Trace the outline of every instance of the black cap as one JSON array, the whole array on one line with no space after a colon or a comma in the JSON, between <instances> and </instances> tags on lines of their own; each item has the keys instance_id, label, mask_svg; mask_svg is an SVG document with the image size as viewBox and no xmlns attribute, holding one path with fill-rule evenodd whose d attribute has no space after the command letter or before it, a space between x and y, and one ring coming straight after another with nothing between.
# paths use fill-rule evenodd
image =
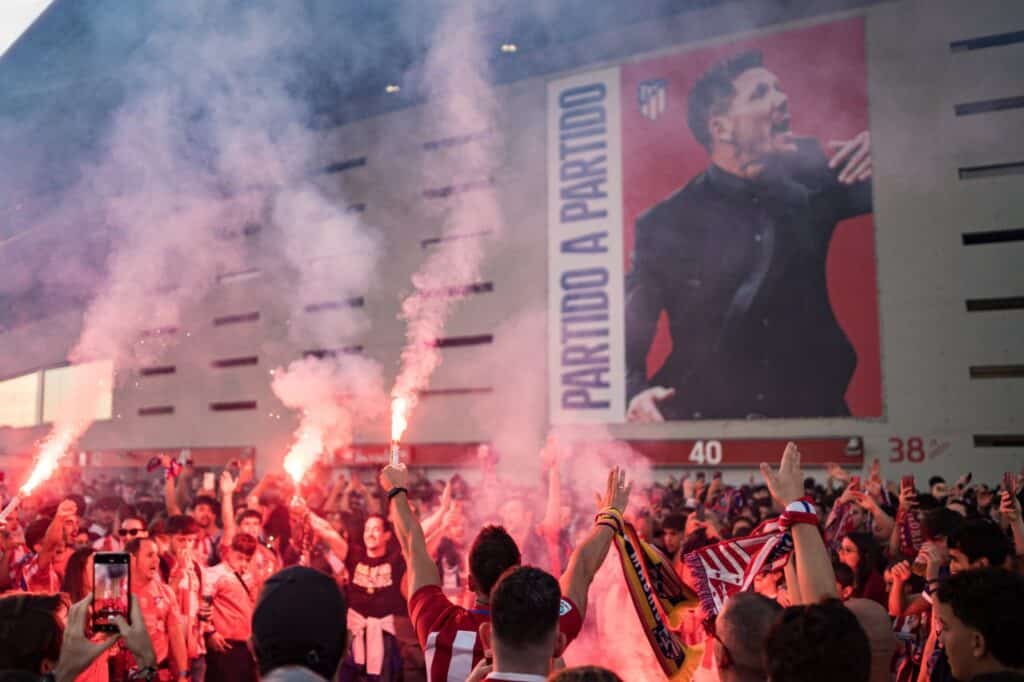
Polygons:
<instances>
[{"instance_id":1,"label":"black cap","mask_svg":"<svg viewBox=\"0 0 1024 682\"><path fill-rule=\"evenodd\" d=\"M347 603L337 583L324 573L302 566L291 566L271 576L264 585L252 617L252 637L260 670L265 673L275 668L290 665L307 667L327 678L332 678L345 651L347 640Z\"/></svg>"}]
</instances>

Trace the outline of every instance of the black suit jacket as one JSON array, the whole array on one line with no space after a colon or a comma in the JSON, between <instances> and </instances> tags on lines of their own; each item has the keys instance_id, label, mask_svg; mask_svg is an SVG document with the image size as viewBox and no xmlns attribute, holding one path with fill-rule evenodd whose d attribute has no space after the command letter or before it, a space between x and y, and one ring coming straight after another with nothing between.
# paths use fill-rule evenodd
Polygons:
<instances>
[{"instance_id":1,"label":"black suit jacket","mask_svg":"<svg viewBox=\"0 0 1024 682\"><path fill-rule=\"evenodd\" d=\"M832 312L825 279L825 263L831 237L838 221L872 211L870 182L841 185L816 140L800 140L798 153L777 159L757 181L744 180L713 166L638 218L631 269L626 279L626 353L628 399L651 384L676 388L675 397L661 404L664 416L675 419L836 416L849 414L844 395L856 364L856 354ZM667 315L674 348L663 366L649 382L646 375L646 358L661 312Z\"/></svg>"}]
</instances>

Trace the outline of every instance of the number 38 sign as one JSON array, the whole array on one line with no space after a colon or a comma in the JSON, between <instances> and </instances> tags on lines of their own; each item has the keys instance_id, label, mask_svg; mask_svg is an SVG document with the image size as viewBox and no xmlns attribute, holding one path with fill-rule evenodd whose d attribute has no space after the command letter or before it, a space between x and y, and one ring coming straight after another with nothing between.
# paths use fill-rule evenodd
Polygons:
<instances>
[{"instance_id":1,"label":"number 38 sign","mask_svg":"<svg viewBox=\"0 0 1024 682\"><path fill-rule=\"evenodd\" d=\"M947 451L951 443L932 438L927 440L917 435L909 438L889 437L890 453L889 463L919 463L928 458L935 458Z\"/></svg>"}]
</instances>

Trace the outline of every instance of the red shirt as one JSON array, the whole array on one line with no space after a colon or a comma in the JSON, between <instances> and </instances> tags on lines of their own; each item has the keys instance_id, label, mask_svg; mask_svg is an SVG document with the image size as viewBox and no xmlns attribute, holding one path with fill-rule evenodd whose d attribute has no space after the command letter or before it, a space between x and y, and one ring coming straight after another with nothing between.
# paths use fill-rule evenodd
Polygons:
<instances>
[{"instance_id":1,"label":"red shirt","mask_svg":"<svg viewBox=\"0 0 1024 682\"><path fill-rule=\"evenodd\" d=\"M484 655L483 649L477 633L480 624L490 620L489 609L469 610L453 604L444 594L440 586L430 585L420 589L409 599L409 610L420 644L424 650L429 682L446 682L450 679L464 680ZM582 626L580 610L568 599L563 597L560 610L559 629L569 643L578 636Z\"/></svg>"},{"instance_id":2,"label":"red shirt","mask_svg":"<svg viewBox=\"0 0 1024 682\"><path fill-rule=\"evenodd\" d=\"M134 593L139 603L140 609L156 655L157 662L161 663L166 660L170 652L170 636L174 628L181 628L180 618L174 593L169 587L155 578L145 587L137 587L133 585Z\"/></svg>"}]
</instances>

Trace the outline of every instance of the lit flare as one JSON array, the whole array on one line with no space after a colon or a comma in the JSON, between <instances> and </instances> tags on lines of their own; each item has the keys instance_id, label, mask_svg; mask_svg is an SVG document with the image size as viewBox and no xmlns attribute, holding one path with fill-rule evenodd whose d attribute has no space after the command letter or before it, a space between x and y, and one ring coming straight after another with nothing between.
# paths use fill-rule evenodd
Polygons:
<instances>
[{"instance_id":1,"label":"lit flare","mask_svg":"<svg viewBox=\"0 0 1024 682\"><path fill-rule=\"evenodd\" d=\"M285 456L283 465L285 470L298 486L309 469L315 462L323 450L323 436L319 429L309 427L305 427L300 430L296 441Z\"/></svg>"},{"instance_id":2,"label":"lit flare","mask_svg":"<svg viewBox=\"0 0 1024 682\"><path fill-rule=\"evenodd\" d=\"M410 407L410 401L407 397L399 395L395 395L392 400L391 411L391 432L390 465L395 466L399 465L400 452L399 445L402 437L408 426L408 414Z\"/></svg>"},{"instance_id":3,"label":"lit flare","mask_svg":"<svg viewBox=\"0 0 1024 682\"><path fill-rule=\"evenodd\" d=\"M28 479L20 489L22 494L27 496L33 492L39 485L47 480L52 476L74 439L73 435L70 431L64 430L53 434L43 442L32 471Z\"/></svg>"}]
</instances>

